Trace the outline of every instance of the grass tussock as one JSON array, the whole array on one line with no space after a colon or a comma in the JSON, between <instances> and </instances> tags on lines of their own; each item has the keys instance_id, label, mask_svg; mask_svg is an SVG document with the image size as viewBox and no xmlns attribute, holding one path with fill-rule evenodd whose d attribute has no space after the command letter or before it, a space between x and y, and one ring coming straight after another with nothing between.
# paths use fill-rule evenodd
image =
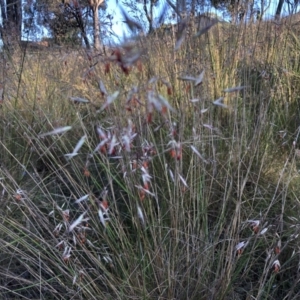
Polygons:
<instances>
[{"instance_id":1,"label":"grass tussock","mask_svg":"<svg viewBox=\"0 0 300 300\"><path fill-rule=\"evenodd\" d=\"M0 181L1 299L155 299L298 299L300 291L299 280L299 97L299 41L296 27L287 24L277 25L270 21L238 26L219 23L196 39L190 31L178 50L174 51L176 35L151 36L109 51L108 56L82 51L47 51L2 53L0 149Z\"/></svg>"}]
</instances>

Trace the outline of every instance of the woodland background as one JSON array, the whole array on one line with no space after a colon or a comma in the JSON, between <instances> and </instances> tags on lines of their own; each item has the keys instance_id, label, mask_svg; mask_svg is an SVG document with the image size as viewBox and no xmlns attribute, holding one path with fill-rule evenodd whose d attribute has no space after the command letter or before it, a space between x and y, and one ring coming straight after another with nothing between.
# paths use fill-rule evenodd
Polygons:
<instances>
[{"instance_id":1,"label":"woodland background","mask_svg":"<svg viewBox=\"0 0 300 300\"><path fill-rule=\"evenodd\" d=\"M297 12L299 0L289 1L282 0L272 1L241 0L237 1L227 0L194 0L190 1L186 0L173 1L149 0L132 1L126 0L115 2L111 0L50 0L1 0L0 4L1 10L1 37L4 44L10 44L16 41L40 41L45 38L45 32L50 42L56 44L83 45L87 48L94 47L99 50L101 43L108 44L122 39L120 32L116 35L113 29L113 24L119 21L118 23L126 22L125 11L132 21L138 22L138 26L130 26L131 30L148 34L164 23L178 23L187 16L196 16L200 14L207 13L220 16L227 21L234 23L246 21L252 21L273 15L277 20L281 15L284 7L284 16ZM120 8L118 12L109 10L111 4L117 4ZM210 13L213 7L214 13Z\"/></svg>"}]
</instances>

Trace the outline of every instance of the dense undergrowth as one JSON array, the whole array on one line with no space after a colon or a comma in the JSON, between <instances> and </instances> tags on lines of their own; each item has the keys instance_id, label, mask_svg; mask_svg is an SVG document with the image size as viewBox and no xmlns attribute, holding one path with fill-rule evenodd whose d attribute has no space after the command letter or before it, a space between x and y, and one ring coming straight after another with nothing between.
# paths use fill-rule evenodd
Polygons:
<instances>
[{"instance_id":1,"label":"dense undergrowth","mask_svg":"<svg viewBox=\"0 0 300 300\"><path fill-rule=\"evenodd\" d=\"M1 299L298 299L300 291L299 278L299 155L299 41L296 27L262 22L257 24L235 26L219 23L196 39L190 31L178 50L174 51L175 36L151 36L108 51L107 56L79 51L3 52L1 62L3 99L1 103L0 150L0 181Z\"/></svg>"}]
</instances>

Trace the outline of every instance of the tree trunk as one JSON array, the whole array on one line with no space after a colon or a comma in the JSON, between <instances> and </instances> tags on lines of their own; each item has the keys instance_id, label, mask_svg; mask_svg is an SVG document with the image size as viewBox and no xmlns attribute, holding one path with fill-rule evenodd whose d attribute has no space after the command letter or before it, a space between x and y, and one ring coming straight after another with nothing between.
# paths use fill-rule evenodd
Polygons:
<instances>
[{"instance_id":1,"label":"tree trunk","mask_svg":"<svg viewBox=\"0 0 300 300\"><path fill-rule=\"evenodd\" d=\"M186 12L187 5L185 0L177 0L176 2L177 10L179 11L180 15L180 19L182 19L186 17L187 17L187 10Z\"/></svg>"},{"instance_id":2,"label":"tree trunk","mask_svg":"<svg viewBox=\"0 0 300 300\"><path fill-rule=\"evenodd\" d=\"M278 5L276 11L275 18L277 21L280 17L282 9L284 2L284 0L279 0Z\"/></svg>"},{"instance_id":3,"label":"tree trunk","mask_svg":"<svg viewBox=\"0 0 300 300\"><path fill-rule=\"evenodd\" d=\"M82 37L87 48L88 49L90 49L90 44L86 33L84 21L83 21L81 9L78 7L77 6L75 15L76 21L81 32Z\"/></svg>"},{"instance_id":4,"label":"tree trunk","mask_svg":"<svg viewBox=\"0 0 300 300\"><path fill-rule=\"evenodd\" d=\"M82 33L82 35L83 39L88 50L89 49L91 48L90 45L88 38L84 30Z\"/></svg>"},{"instance_id":5,"label":"tree trunk","mask_svg":"<svg viewBox=\"0 0 300 300\"><path fill-rule=\"evenodd\" d=\"M148 34L152 33L154 29L153 26L153 7L154 3L153 2L155 1L151 0L150 3L150 11L148 11L147 4L148 4L146 0L144 0L144 3L143 8L149 25Z\"/></svg>"},{"instance_id":6,"label":"tree trunk","mask_svg":"<svg viewBox=\"0 0 300 300\"><path fill-rule=\"evenodd\" d=\"M22 11L21 10L21 0L6 0L6 10L5 12L4 5L5 1L1 0L0 4L1 6L1 13L3 24L1 31L1 37L4 44L4 45L9 46L14 46L17 41L18 43L21 39ZM4 14L4 19L3 17Z\"/></svg>"},{"instance_id":7,"label":"tree trunk","mask_svg":"<svg viewBox=\"0 0 300 300\"><path fill-rule=\"evenodd\" d=\"M6 17L5 4L5 0L0 0L1 12L2 21L4 22L5 19L6 21Z\"/></svg>"},{"instance_id":8,"label":"tree trunk","mask_svg":"<svg viewBox=\"0 0 300 300\"><path fill-rule=\"evenodd\" d=\"M101 45L100 40L100 29L99 18L98 11L99 5L94 5L93 8L94 26L94 47L96 50L100 50Z\"/></svg>"},{"instance_id":9,"label":"tree trunk","mask_svg":"<svg viewBox=\"0 0 300 300\"><path fill-rule=\"evenodd\" d=\"M21 1L19 0L6 0L6 6L7 18L8 26L14 26L17 31L20 36L21 34L22 14L21 9Z\"/></svg>"}]
</instances>

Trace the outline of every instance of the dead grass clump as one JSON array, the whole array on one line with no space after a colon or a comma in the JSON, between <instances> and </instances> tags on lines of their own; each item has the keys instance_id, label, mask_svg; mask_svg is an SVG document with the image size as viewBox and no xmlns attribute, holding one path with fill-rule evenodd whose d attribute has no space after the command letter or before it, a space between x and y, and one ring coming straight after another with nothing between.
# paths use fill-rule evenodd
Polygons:
<instances>
[{"instance_id":1,"label":"dead grass clump","mask_svg":"<svg viewBox=\"0 0 300 300\"><path fill-rule=\"evenodd\" d=\"M242 25L228 30L227 24L215 25L225 32L216 36L215 31L207 31L197 37L187 36L179 47L177 39L161 42L154 36L113 49L106 57L83 52L48 53L42 60L40 54L12 56L4 88L4 99L1 110L0 168L1 231L2 257L0 271L2 275L0 283L5 297L26 297L59 299L63 297L80 299L101 298L229 299L258 298L297 299L299 291L298 280L298 250L299 220L297 161L299 124L291 122L298 110L297 57L293 44L297 40L281 33L279 44L277 36L268 35L268 23L260 23L249 26ZM261 36L268 36L265 51L259 46Z\"/></svg>"}]
</instances>

